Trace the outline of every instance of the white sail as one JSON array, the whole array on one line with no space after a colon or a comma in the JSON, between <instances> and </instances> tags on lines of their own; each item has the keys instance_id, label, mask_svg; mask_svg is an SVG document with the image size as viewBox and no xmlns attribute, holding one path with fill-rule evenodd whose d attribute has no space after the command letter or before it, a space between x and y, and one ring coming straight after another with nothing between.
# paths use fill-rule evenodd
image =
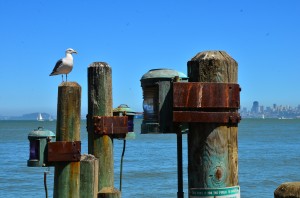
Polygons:
<instances>
[{"instance_id":1,"label":"white sail","mask_svg":"<svg viewBox=\"0 0 300 198\"><path fill-rule=\"evenodd\" d=\"M48 120L51 121L53 121L53 118L50 116L52 115L50 115Z\"/></svg>"},{"instance_id":2,"label":"white sail","mask_svg":"<svg viewBox=\"0 0 300 198\"><path fill-rule=\"evenodd\" d=\"M40 112L37 118L37 121L44 121L43 117L42 116Z\"/></svg>"}]
</instances>

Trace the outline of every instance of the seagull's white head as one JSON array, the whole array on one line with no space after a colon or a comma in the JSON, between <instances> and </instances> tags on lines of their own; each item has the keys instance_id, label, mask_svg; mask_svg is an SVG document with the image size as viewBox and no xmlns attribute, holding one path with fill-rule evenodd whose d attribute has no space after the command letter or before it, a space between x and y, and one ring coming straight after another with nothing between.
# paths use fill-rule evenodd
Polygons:
<instances>
[{"instance_id":1,"label":"seagull's white head","mask_svg":"<svg viewBox=\"0 0 300 198\"><path fill-rule=\"evenodd\" d=\"M75 49L69 48L66 50L66 54L70 54L75 53L77 54L77 51L73 50Z\"/></svg>"}]
</instances>

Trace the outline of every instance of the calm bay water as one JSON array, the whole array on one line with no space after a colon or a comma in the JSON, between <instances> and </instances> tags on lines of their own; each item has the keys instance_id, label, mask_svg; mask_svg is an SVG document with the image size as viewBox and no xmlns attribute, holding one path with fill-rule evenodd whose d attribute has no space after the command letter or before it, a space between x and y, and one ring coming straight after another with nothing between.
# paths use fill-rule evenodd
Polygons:
<instances>
[{"instance_id":1,"label":"calm bay water","mask_svg":"<svg viewBox=\"0 0 300 198\"><path fill-rule=\"evenodd\" d=\"M239 125L239 184L241 188L241 197L273 197L274 190L283 182L292 181L300 181L300 175L299 171L300 163L300 119L290 120L268 119L243 119ZM122 197L126 198L139 197L146 197L153 198L160 197L171 198L177 196L177 175L176 152L176 134L159 134L140 135L140 127L141 119L135 122L136 139L127 141L123 167ZM0 169L0 197L45 197L43 179L43 175L46 168L37 168L27 167L27 161L29 157L29 142L27 136L29 132L41 126L55 132L56 122L18 121L0 121L0 154L1 158ZM115 177L115 187L119 189L119 179L120 159L123 145L123 141L115 140L114 143ZM187 135L183 135L183 142L184 176L184 186L185 198L188 194L187 185ZM81 121L81 130L82 153L87 153L87 135L85 121ZM53 196L53 184L54 170L51 166L50 173L47 178L47 182L49 197Z\"/></svg>"}]
</instances>

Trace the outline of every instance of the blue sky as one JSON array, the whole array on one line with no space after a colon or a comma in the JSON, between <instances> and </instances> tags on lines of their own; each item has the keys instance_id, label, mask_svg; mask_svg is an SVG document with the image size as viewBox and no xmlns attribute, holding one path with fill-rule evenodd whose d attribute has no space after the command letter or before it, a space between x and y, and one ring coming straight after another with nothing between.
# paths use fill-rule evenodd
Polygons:
<instances>
[{"instance_id":1,"label":"blue sky","mask_svg":"<svg viewBox=\"0 0 300 198\"><path fill-rule=\"evenodd\" d=\"M61 76L48 77L57 60L65 56L65 50L70 47L78 51L78 55L74 55L75 66L73 70L68 76L68 80L78 82L82 87L82 114L86 114L87 108L87 68L92 62L101 61L107 62L112 68L113 84L113 101L114 107L124 103L138 111L142 111L142 90L140 84L140 79L143 74L154 68L170 68L186 73L188 61L199 52L209 50L224 50L239 63L238 82L242 88L241 97L241 106L251 107L253 101L257 99L262 105L270 106L274 103L284 105L296 106L300 103L299 78L300 54L300 1L296 0L282 1L251 0L245 1L237 0L233 1L189 0L185 1L171 0L160 1L156 0L131 0L123 1L119 0L85 1L45 1L1 0L0 5L0 65L1 69L0 76L1 89L0 100L0 115L20 115L33 112L45 112L56 115L57 95L57 88L61 81Z\"/></svg>"}]
</instances>

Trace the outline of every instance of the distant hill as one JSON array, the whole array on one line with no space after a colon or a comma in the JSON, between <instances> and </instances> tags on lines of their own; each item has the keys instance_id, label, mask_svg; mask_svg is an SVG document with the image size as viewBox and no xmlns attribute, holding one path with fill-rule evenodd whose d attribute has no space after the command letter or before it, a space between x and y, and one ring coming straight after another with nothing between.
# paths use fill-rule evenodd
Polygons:
<instances>
[{"instance_id":1,"label":"distant hill","mask_svg":"<svg viewBox=\"0 0 300 198\"><path fill-rule=\"evenodd\" d=\"M39 114L40 113L32 113L28 114L24 114L22 117L23 119L28 120L36 120ZM47 113L41 113L42 116L44 120L49 120L47 119L51 118L51 115Z\"/></svg>"},{"instance_id":2,"label":"distant hill","mask_svg":"<svg viewBox=\"0 0 300 198\"><path fill-rule=\"evenodd\" d=\"M37 118L39 114L38 112L34 113L25 114L21 116L0 116L0 120L37 120ZM49 120L49 118L52 118L53 120L53 116L49 115L51 114L45 113L41 113L42 116L44 120Z\"/></svg>"}]
</instances>

